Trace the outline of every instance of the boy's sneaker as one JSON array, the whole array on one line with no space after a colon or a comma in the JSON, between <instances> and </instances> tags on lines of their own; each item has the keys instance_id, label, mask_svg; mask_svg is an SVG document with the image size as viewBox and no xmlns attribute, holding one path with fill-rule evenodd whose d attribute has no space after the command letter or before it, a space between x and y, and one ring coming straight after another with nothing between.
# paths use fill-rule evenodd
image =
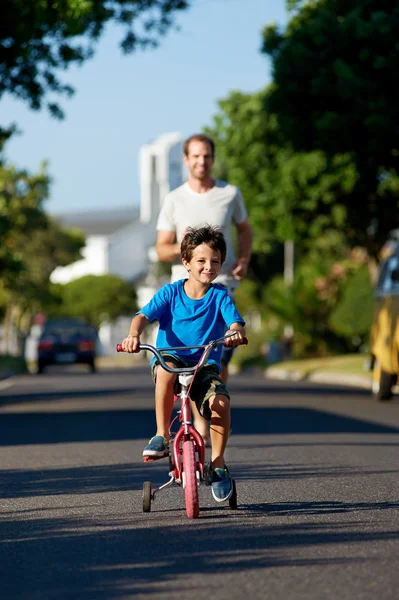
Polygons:
<instances>
[{"instance_id":1,"label":"boy's sneaker","mask_svg":"<svg viewBox=\"0 0 399 600\"><path fill-rule=\"evenodd\" d=\"M168 441L162 436L157 435L150 439L149 444L144 448L143 453L143 457L162 458L168 456L169 452L168 445Z\"/></svg>"},{"instance_id":2,"label":"boy's sneaker","mask_svg":"<svg viewBox=\"0 0 399 600\"><path fill-rule=\"evenodd\" d=\"M226 466L223 468L216 468L212 470L211 481L212 493L213 497L216 502L223 502L229 500L233 493L233 483L230 475Z\"/></svg>"}]
</instances>

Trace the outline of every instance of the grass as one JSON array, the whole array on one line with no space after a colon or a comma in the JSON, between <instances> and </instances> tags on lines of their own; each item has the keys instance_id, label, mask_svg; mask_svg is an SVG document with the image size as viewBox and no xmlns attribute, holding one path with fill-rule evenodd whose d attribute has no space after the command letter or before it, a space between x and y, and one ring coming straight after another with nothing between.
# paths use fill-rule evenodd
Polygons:
<instances>
[{"instance_id":1,"label":"grass","mask_svg":"<svg viewBox=\"0 0 399 600\"><path fill-rule=\"evenodd\" d=\"M27 365L23 357L17 357L9 355L0 355L0 376L6 376L10 374L18 374L27 372Z\"/></svg>"},{"instance_id":2,"label":"grass","mask_svg":"<svg viewBox=\"0 0 399 600\"><path fill-rule=\"evenodd\" d=\"M368 372L364 366L367 359L367 354L350 354L331 357L307 359L281 362L270 366L272 368L279 368L290 371L300 373L306 377L317 372L330 373L337 373L359 375L366 375Z\"/></svg>"}]
</instances>

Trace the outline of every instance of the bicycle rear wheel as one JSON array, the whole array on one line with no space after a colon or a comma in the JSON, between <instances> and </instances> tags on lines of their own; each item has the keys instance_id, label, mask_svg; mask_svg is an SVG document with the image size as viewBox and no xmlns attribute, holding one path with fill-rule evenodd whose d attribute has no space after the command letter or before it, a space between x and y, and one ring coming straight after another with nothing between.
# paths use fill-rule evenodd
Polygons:
<instances>
[{"instance_id":1,"label":"bicycle rear wheel","mask_svg":"<svg viewBox=\"0 0 399 600\"><path fill-rule=\"evenodd\" d=\"M196 468L195 447L192 440L183 442L182 456L183 454L183 471L185 483L185 501L187 517L191 519L199 517L199 506L198 487L196 473Z\"/></svg>"}]
</instances>

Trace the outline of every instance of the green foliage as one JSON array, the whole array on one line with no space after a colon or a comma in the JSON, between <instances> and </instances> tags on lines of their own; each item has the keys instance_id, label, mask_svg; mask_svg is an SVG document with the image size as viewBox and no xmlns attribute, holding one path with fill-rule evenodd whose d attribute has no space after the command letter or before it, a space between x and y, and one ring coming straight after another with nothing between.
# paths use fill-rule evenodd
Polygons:
<instances>
[{"instance_id":1,"label":"green foliage","mask_svg":"<svg viewBox=\"0 0 399 600\"><path fill-rule=\"evenodd\" d=\"M48 194L49 179L44 165L39 173L33 175L0 162L0 276L3 282L9 283L15 281L15 277L21 272L24 266L21 249L18 242L22 238L27 239L35 229L42 227L47 222L43 209L43 204Z\"/></svg>"},{"instance_id":2,"label":"green foliage","mask_svg":"<svg viewBox=\"0 0 399 600\"><path fill-rule=\"evenodd\" d=\"M306 2L291 1L292 17L285 31L281 32L274 24L264 30L264 51L271 57L273 65L273 84L265 101L266 111L275 114L285 140L299 153L322 151L330 164L338 156L346 156L353 162L349 194L343 198L339 187L335 194L335 202L343 203L346 208L346 230L353 243L366 246L371 254L376 256L389 231L398 226L398 209L397 176L399 164L397 125L399 118L399 89L396 75L399 52L397 37L399 18L399 3L385 0L360 0L354 4L342 0L313 0ZM387 184L392 178L397 183Z\"/></svg>"},{"instance_id":3,"label":"green foliage","mask_svg":"<svg viewBox=\"0 0 399 600\"><path fill-rule=\"evenodd\" d=\"M275 115L266 113L265 105L272 88L255 94L231 93L228 98L219 102L220 112L214 117L213 126L205 129L216 141L216 176L230 180L242 190L249 212L249 218L254 230L254 253L270 253L280 243L293 238L298 248L307 249L313 245L313 241L334 228L345 231L349 235L353 235L353 231L347 227L347 214L348 200L359 178L350 155L336 155L330 161L322 151L295 153L289 144L284 142Z\"/></svg>"},{"instance_id":4,"label":"green foliage","mask_svg":"<svg viewBox=\"0 0 399 600\"><path fill-rule=\"evenodd\" d=\"M357 350L367 339L373 311L373 287L370 278L367 253L361 248L349 249L341 234L332 230L328 235L324 236L315 242L314 248L303 257L296 268L293 285L287 285L281 276L276 278L264 289L264 302L266 309L266 322L269 338L279 340L283 337L285 325L290 324L294 331L293 354L298 357L327 355L336 352L345 352Z\"/></svg>"},{"instance_id":5,"label":"green foliage","mask_svg":"<svg viewBox=\"0 0 399 600\"><path fill-rule=\"evenodd\" d=\"M163 36L173 24L174 12L188 8L190 4L189 0L69 0L57 1L37 0L33 1L19 0L7 0L7 15L0 22L0 97L7 92L27 102L32 109L40 109L44 99L60 93L69 96L74 92L71 87L62 83L58 78L57 71L65 70L72 64L81 64L93 55L96 43L103 32L107 23L113 22L124 27L125 33L120 45L123 52L128 53L140 48L153 47L157 45L159 37ZM46 104L53 116L62 118L63 114L58 104L51 99Z\"/></svg>"},{"instance_id":6,"label":"green foliage","mask_svg":"<svg viewBox=\"0 0 399 600\"><path fill-rule=\"evenodd\" d=\"M12 375L19 374L27 373L28 371L27 365L23 357L18 357L6 354L0 356L0 377L3 376L7 377Z\"/></svg>"},{"instance_id":7,"label":"green foliage","mask_svg":"<svg viewBox=\"0 0 399 600\"><path fill-rule=\"evenodd\" d=\"M254 331L247 328L248 345L242 345L236 348L230 363L240 371L252 368L261 368L266 366L267 333L265 330L259 331Z\"/></svg>"},{"instance_id":8,"label":"green foliage","mask_svg":"<svg viewBox=\"0 0 399 600\"><path fill-rule=\"evenodd\" d=\"M349 338L353 338L354 345L358 346L368 338L373 316L373 298L374 290L371 282L369 270L366 266L354 273L343 290L342 298L330 315L329 322L330 328L339 335Z\"/></svg>"},{"instance_id":9,"label":"green foliage","mask_svg":"<svg viewBox=\"0 0 399 600\"><path fill-rule=\"evenodd\" d=\"M250 279L244 279L240 284L234 294L235 303L241 315L244 315L253 311L261 311L262 307L262 302L261 295L259 292L259 287L257 283Z\"/></svg>"},{"instance_id":10,"label":"green foliage","mask_svg":"<svg viewBox=\"0 0 399 600\"><path fill-rule=\"evenodd\" d=\"M76 317L81 317L97 327L104 321L112 321L122 315L132 315L138 310L135 290L132 286L116 275L88 275L72 281L62 286L62 304L58 311L62 311L65 316Z\"/></svg>"},{"instance_id":11,"label":"green foliage","mask_svg":"<svg viewBox=\"0 0 399 600\"><path fill-rule=\"evenodd\" d=\"M53 299L49 286L51 273L58 266L64 266L81 258L80 250L86 244L83 236L79 233L62 229L45 214L44 204L49 192L50 179L43 164L39 173L32 174L5 163L0 155L0 316L5 319L5 331L10 331L11 324L21 331L28 331L33 313L43 309ZM12 132L3 130L0 134L0 150L2 150L5 142Z\"/></svg>"},{"instance_id":12,"label":"green foliage","mask_svg":"<svg viewBox=\"0 0 399 600\"><path fill-rule=\"evenodd\" d=\"M23 262L23 266L14 281L12 287L12 297L18 302L20 307L26 310L30 308L34 311L41 310L54 301L49 277L56 267L70 264L82 258L81 251L85 244L85 239L80 231L64 229L47 216L42 227L34 229L28 236L21 236L17 239L16 244Z\"/></svg>"}]
</instances>

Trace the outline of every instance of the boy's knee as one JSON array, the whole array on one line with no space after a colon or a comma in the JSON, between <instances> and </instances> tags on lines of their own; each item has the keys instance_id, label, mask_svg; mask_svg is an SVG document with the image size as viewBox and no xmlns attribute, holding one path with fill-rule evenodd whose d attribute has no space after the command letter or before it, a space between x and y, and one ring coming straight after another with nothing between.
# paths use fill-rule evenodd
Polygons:
<instances>
[{"instance_id":1,"label":"boy's knee","mask_svg":"<svg viewBox=\"0 0 399 600\"><path fill-rule=\"evenodd\" d=\"M228 397L223 395L216 395L209 399L209 405L211 412L215 412L219 414L225 414L230 408L230 402Z\"/></svg>"},{"instance_id":2,"label":"boy's knee","mask_svg":"<svg viewBox=\"0 0 399 600\"><path fill-rule=\"evenodd\" d=\"M177 376L174 374L170 373L162 368L161 366L158 366L156 372L156 383L166 385L173 385L175 381ZM172 368L176 366L175 365L170 363L165 363Z\"/></svg>"}]
</instances>

